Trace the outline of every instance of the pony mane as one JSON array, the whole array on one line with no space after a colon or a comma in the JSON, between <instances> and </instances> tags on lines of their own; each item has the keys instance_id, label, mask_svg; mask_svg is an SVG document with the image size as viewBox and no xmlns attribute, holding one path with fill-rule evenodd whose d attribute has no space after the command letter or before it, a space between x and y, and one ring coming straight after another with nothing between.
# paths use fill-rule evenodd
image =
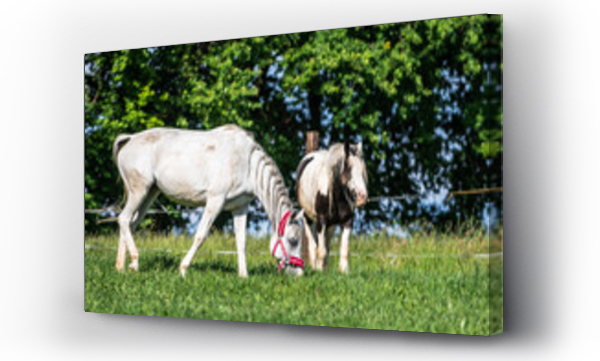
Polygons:
<instances>
[{"instance_id":1,"label":"pony mane","mask_svg":"<svg viewBox=\"0 0 600 361\"><path fill-rule=\"evenodd\" d=\"M327 161L329 170L332 174L332 178L330 180L331 182L335 178L340 176L341 171L344 160L345 160L344 145L343 143L335 143L327 149L328 157Z\"/></svg>"}]
</instances>

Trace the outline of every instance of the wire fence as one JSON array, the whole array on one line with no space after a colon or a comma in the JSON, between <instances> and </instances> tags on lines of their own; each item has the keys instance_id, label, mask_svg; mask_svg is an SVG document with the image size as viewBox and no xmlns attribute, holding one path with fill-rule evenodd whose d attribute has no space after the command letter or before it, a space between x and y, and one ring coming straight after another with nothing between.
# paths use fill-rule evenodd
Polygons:
<instances>
[{"instance_id":1,"label":"wire fence","mask_svg":"<svg viewBox=\"0 0 600 361\"><path fill-rule=\"evenodd\" d=\"M399 259L440 259L444 258L479 259L503 258L503 251L499 252L481 253L463 253L441 254L408 254L386 253L353 253L351 257L374 257L384 259L389 259L393 264ZM503 193L502 187L476 189L451 191L444 200L449 200L456 196L464 196L480 194L497 193ZM114 222L118 220L116 216L120 210L118 206L112 206L100 209L86 209L84 213L89 214L104 215L108 213L114 216L107 218L102 218L96 221L97 223ZM176 210L169 210L157 200L157 205L161 208L148 210L146 214L170 214L186 212L197 212L199 208L187 208ZM406 195L404 196L377 196L368 198L368 202L372 203L379 202L383 200L394 201L409 199L423 199L422 195ZM232 255L237 255L237 251L227 250L212 250L198 252L225 256ZM140 249L140 251L147 252L178 253L185 253L185 250L160 249ZM117 248L91 244L85 244L85 249L100 249L113 251ZM269 252L249 252L252 253L265 255ZM338 252L331 252L330 256L339 256ZM309 257L304 254L304 258Z\"/></svg>"},{"instance_id":2,"label":"wire fence","mask_svg":"<svg viewBox=\"0 0 600 361\"><path fill-rule=\"evenodd\" d=\"M479 259L503 257L503 252L481 253L459 253L437 254L416 254L380 253L358 253L354 252L349 255L352 257L365 257L388 258L394 260L398 258L472 258ZM185 250L161 249L150 248L138 248L138 251L146 253L147 252L185 254L189 251ZM207 250L205 251L201 250L196 254L225 255L237 255L239 252L232 250ZM118 247L112 247L93 244L85 244L84 248L89 249L111 251L116 251ZM246 251L246 254L266 255L270 255L270 252L264 251ZM331 256L335 257L339 256L339 252L334 251L327 253Z\"/></svg>"},{"instance_id":3,"label":"wire fence","mask_svg":"<svg viewBox=\"0 0 600 361\"><path fill-rule=\"evenodd\" d=\"M102 218L96 221L97 223L114 222L118 221L116 215L121 211L120 207L113 205L108 207L97 209L85 209L85 214L107 215L111 215L110 217ZM465 190L458 190L449 192L445 200L449 200L456 196L464 196L480 194L499 193L503 193L503 187L493 187L491 188L484 188ZM146 215L165 214L175 214L196 212L199 208L182 208L174 210L168 209L163 205L157 201L156 202L160 207L160 209L151 209L147 210ZM412 194L414 195L392 196L379 196L369 197L367 203L372 203L379 202L383 200L394 201L405 200L422 199L424 195L418 194Z\"/></svg>"}]
</instances>

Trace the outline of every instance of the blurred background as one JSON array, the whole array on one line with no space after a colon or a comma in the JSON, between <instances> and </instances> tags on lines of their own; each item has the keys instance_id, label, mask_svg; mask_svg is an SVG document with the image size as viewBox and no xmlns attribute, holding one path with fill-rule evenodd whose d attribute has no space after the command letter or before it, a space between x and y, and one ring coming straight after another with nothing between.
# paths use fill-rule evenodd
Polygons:
<instances>
[{"instance_id":1,"label":"blurred background","mask_svg":"<svg viewBox=\"0 0 600 361\"><path fill-rule=\"evenodd\" d=\"M192 129L210 129L224 124L235 123L254 133L256 139L275 160L286 180L291 196L295 200L295 169L304 155L307 131L318 131L320 148L341 141L363 142L365 159L368 169L370 202L359 213L355 227L362 232L385 231L406 234L412 227L449 228L469 222L491 229L502 224L502 192L449 196L450 192L502 187L502 15L478 15L474 16L310 32L89 54L85 55L85 234L95 234L115 231L115 224L97 222L116 213L112 207L121 202L123 191L111 154L113 141L118 134L131 133L158 126ZM199 213L182 208L161 196L154 208L160 211L147 217L142 227L153 231L193 230ZM256 201L249 219L251 228L265 230L265 215ZM230 227L230 215L220 215L216 227Z\"/></svg>"}]
</instances>

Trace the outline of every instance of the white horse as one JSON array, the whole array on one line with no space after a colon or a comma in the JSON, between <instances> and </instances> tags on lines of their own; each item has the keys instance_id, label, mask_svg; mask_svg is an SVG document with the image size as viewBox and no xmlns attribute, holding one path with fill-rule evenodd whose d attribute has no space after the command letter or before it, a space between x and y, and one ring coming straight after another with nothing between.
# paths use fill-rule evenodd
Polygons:
<instances>
[{"instance_id":1,"label":"white horse","mask_svg":"<svg viewBox=\"0 0 600 361\"><path fill-rule=\"evenodd\" d=\"M309 242L310 266L318 270L323 270L326 266L330 242L336 225L342 225L339 268L342 273L347 273L349 269L349 241L355 208L364 206L368 198L367 187L367 174L362 152L362 144L337 143L326 150L314 152L307 155L300 162L297 172L297 189L299 203L303 210L305 219L304 230Z\"/></svg>"},{"instance_id":2,"label":"white horse","mask_svg":"<svg viewBox=\"0 0 600 361\"><path fill-rule=\"evenodd\" d=\"M161 192L178 203L193 207L205 206L192 246L180 264L179 271L184 276L194 256L206 238L215 219L221 211L230 211L233 215L238 257L238 276L247 278L246 257L246 227L248 206L256 196L262 203L270 219L273 233L270 244L273 256L278 260L280 271L283 267L288 274L302 276L303 262L300 257L301 213L295 212L282 176L274 162L254 140L251 134L236 125L227 125L208 131L155 128L132 135L119 135L114 142L113 155L125 187L127 202L118 218L120 233L116 267L120 271L124 270L127 250L130 256L130 269L137 271L139 255L131 233L140 222L151 204Z\"/></svg>"}]
</instances>

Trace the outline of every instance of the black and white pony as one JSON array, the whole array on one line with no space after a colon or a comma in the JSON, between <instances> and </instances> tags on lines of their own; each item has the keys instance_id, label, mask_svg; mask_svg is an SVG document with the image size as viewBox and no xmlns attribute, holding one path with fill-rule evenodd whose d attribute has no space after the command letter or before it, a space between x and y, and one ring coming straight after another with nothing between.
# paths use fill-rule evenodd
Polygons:
<instances>
[{"instance_id":1,"label":"black and white pony","mask_svg":"<svg viewBox=\"0 0 600 361\"><path fill-rule=\"evenodd\" d=\"M297 170L297 189L299 203L304 212L304 230L308 240L309 260L311 267L322 271L326 265L330 241L337 224L342 226L339 270L344 273L349 272L349 241L355 208L364 206L368 198L367 187L367 174L362 152L362 144L337 143L326 150L322 150L308 154L301 161Z\"/></svg>"},{"instance_id":2,"label":"black and white pony","mask_svg":"<svg viewBox=\"0 0 600 361\"><path fill-rule=\"evenodd\" d=\"M119 271L123 271L128 250L130 257L130 269L137 271L139 255L131 233L140 222L151 204L161 192L178 203L193 207L205 206L192 246L180 264L179 271L184 276L195 254L207 237L212 224L221 211L230 211L233 215L238 257L238 276L247 278L246 257L246 224L249 205L256 196L263 205L270 219L273 232L269 249L278 261L279 269L284 269L289 274L299 276L303 271L303 262L301 258L301 212L295 212L282 176L276 164L254 140L251 134L236 125L228 125L208 131L155 128L132 135L119 135L114 142L113 155L125 187L127 202L119 217L120 235L116 266Z\"/></svg>"}]
</instances>

